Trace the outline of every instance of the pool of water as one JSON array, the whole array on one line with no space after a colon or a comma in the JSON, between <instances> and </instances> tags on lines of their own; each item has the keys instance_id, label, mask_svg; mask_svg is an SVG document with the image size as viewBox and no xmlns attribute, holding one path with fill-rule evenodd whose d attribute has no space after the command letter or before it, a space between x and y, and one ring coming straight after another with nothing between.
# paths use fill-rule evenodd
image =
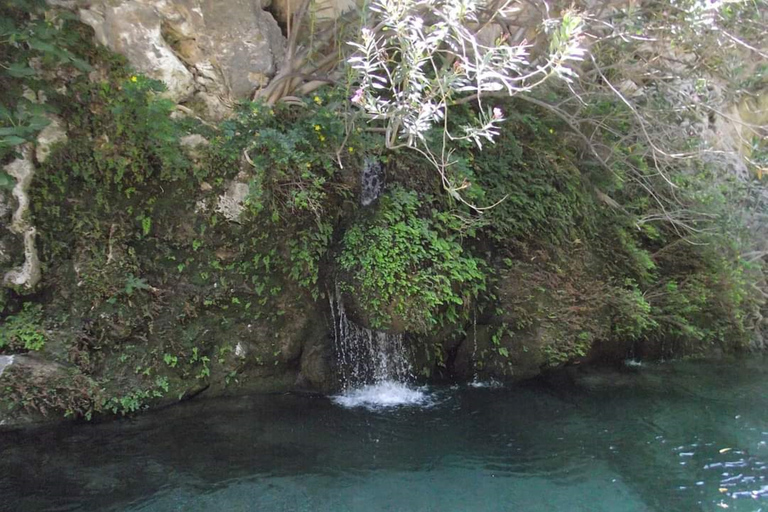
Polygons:
<instances>
[{"instance_id":1,"label":"pool of water","mask_svg":"<svg viewBox=\"0 0 768 512\"><path fill-rule=\"evenodd\" d=\"M514 512L768 511L768 360L754 358L738 361L646 365L618 370L590 371L524 386L502 387L492 383L414 390L425 395L408 406L370 407L369 395L363 400L285 395L198 401L122 421L0 433L0 510L15 511L355 511Z\"/></svg>"}]
</instances>

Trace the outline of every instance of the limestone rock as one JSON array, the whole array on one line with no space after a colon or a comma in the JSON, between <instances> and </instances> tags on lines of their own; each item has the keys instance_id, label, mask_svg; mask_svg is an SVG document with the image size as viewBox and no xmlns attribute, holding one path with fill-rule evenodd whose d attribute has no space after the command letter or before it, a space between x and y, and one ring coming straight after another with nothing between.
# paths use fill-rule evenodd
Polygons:
<instances>
[{"instance_id":1,"label":"limestone rock","mask_svg":"<svg viewBox=\"0 0 768 512\"><path fill-rule=\"evenodd\" d=\"M12 193L17 203L17 207L13 214L9 230L14 234L22 237L24 250L24 263L19 267L8 271L3 278L3 284L20 290L31 291L41 279L41 267L35 242L36 230L29 220L29 197L27 192L32 180L35 171L32 159L32 146L28 144L22 148L22 158L18 158L5 166L3 170L17 181Z\"/></svg>"},{"instance_id":2,"label":"limestone rock","mask_svg":"<svg viewBox=\"0 0 768 512\"><path fill-rule=\"evenodd\" d=\"M228 220L232 222L238 222L240 216L244 209L244 204L249 192L249 188L248 184L238 181L232 181L226 192L219 197L216 208L216 212L220 213Z\"/></svg>"},{"instance_id":3,"label":"limestone rock","mask_svg":"<svg viewBox=\"0 0 768 512\"><path fill-rule=\"evenodd\" d=\"M200 74L206 69L215 69L222 75L229 94L235 98L247 97L256 87L263 86L262 77L274 75L284 56L285 40L276 22L269 13L262 11L258 3L251 0L229 0L224 8L216 2L186 0L186 4L191 11L202 13L199 20L191 17L195 38L191 46L196 43L199 53L196 60L193 50L191 61Z\"/></svg>"},{"instance_id":4,"label":"limestone rock","mask_svg":"<svg viewBox=\"0 0 768 512\"><path fill-rule=\"evenodd\" d=\"M179 142L184 151L191 159L197 161L202 157L201 149L209 144L209 141L199 134L193 134L182 137Z\"/></svg>"},{"instance_id":5,"label":"limestone rock","mask_svg":"<svg viewBox=\"0 0 768 512\"><path fill-rule=\"evenodd\" d=\"M207 114L214 118L221 118L233 99L244 98L275 74L284 56L286 42L274 18L263 10L259 2L252 0L229 0L225 3L212 0L127 0L119 1L101 0L79 11L82 21L93 27L98 41L113 50L126 56L131 64L139 71L164 82L168 88L168 96L175 101L189 100L195 95L207 109Z\"/></svg>"},{"instance_id":6,"label":"limestone rock","mask_svg":"<svg viewBox=\"0 0 768 512\"><path fill-rule=\"evenodd\" d=\"M152 2L130 1L114 5L95 4L88 10L80 10L80 19L93 28L98 42L127 57L130 63L140 72L164 82L168 89L168 96L175 101L181 101L190 97L194 91L194 79L192 74L183 64L163 37L162 30L163 21Z\"/></svg>"},{"instance_id":7,"label":"limestone rock","mask_svg":"<svg viewBox=\"0 0 768 512\"><path fill-rule=\"evenodd\" d=\"M38 163L44 163L50 154L52 146L57 143L65 142L67 139L67 133L63 122L58 116L49 115L50 124L41 131L37 136L35 152L36 159Z\"/></svg>"}]
</instances>

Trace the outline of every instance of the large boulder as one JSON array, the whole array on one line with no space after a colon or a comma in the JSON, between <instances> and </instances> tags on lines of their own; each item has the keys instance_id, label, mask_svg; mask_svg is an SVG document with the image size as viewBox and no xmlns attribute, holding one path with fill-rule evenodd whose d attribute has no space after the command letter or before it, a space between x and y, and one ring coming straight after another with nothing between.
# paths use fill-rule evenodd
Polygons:
<instances>
[{"instance_id":1,"label":"large boulder","mask_svg":"<svg viewBox=\"0 0 768 512\"><path fill-rule=\"evenodd\" d=\"M80 10L81 20L93 28L98 42L125 56L136 70L149 76L163 81L168 89L168 96L175 101L190 99L195 90L193 74L180 60L163 36L162 29L163 19L153 4L136 1L128 1L116 5L95 3L88 9Z\"/></svg>"},{"instance_id":2,"label":"large boulder","mask_svg":"<svg viewBox=\"0 0 768 512\"><path fill-rule=\"evenodd\" d=\"M498 303L492 316L479 319L477 324L469 326L466 337L453 352L450 368L455 377L467 380L475 378L485 379L520 380L534 377L547 370L600 357L609 348L600 343L609 338L612 324L612 306L606 299L606 283L596 279L595 260L587 251L582 251L572 255L570 260L562 264L569 267L554 271L545 263L519 261L498 271ZM613 344L620 358L627 348L619 342Z\"/></svg>"},{"instance_id":3,"label":"large boulder","mask_svg":"<svg viewBox=\"0 0 768 512\"><path fill-rule=\"evenodd\" d=\"M168 97L178 102L196 99L202 104L206 114L213 118L221 117L232 100L245 98L257 88L265 85L276 72L285 54L285 39L271 14L263 10L258 0L229 0L225 3L212 0L126 0L119 2L101 0L79 10L81 20L93 28L98 42L125 56L138 71L163 81L168 88Z\"/></svg>"}]
</instances>

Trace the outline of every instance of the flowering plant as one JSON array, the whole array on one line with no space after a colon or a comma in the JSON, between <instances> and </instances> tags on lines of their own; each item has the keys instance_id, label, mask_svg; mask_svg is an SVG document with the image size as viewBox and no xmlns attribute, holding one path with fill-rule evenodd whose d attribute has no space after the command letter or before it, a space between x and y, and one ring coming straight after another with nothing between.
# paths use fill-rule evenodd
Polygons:
<instances>
[{"instance_id":1,"label":"flowering plant","mask_svg":"<svg viewBox=\"0 0 768 512\"><path fill-rule=\"evenodd\" d=\"M557 76L569 81L575 74L568 64L582 60L585 50L581 47L582 21L574 12L565 11L560 19L544 19L543 29L550 39L547 55L531 59L532 45L525 40L513 42L506 34L489 44L482 42L482 31L512 16L516 10L509 7L509 1L499 7L479 0L374 0L370 8L372 15L361 31L360 41L351 43L357 50L348 62L356 73L357 86L351 101L362 109L369 119L384 122L387 148L410 147L420 152L436 167L442 178L444 188L457 198L463 200L458 192L469 184L454 184L445 169L451 165L449 144L453 141L471 140L481 149L484 142L493 142L505 117L500 109L485 107L485 95L514 95L534 88L550 77ZM474 100L478 107L477 123L462 126L459 133L450 132L447 121L451 105ZM438 155L427 145L426 132L439 124L443 127L443 146Z\"/></svg>"}]
</instances>

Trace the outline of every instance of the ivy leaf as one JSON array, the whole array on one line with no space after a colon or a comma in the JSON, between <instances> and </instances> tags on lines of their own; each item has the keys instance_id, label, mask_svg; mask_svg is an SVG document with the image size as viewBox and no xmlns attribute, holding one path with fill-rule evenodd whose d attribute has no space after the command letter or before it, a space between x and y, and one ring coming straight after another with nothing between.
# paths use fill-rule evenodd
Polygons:
<instances>
[{"instance_id":1,"label":"ivy leaf","mask_svg":"<svg viewBox=\"0 0 768 512\"><path fill-rule=\"evenodd\" d=\"M43 52L56 54L57 50L55 46L49 43L44 42L37 39L30 39L27 43L31 49L37 50Z\"/></svg>"},{"instance_id":2,"label":"ivy leaf","mask_svg":"<svg viewBox=\"0 0 768 512\"><path fill-rule=\"evenodd\" d=\"M15 184L15 180L9 175L5 171L0 171L0 189L12 189Z\"/></svg>"},{"instance_id":3,"label":"ivy leaf","mask_svg":"<svg viewBox=\"0 0 768 512\"><path fill-rule=\"evenodd\" d=\"M0 139L0 146L16 146L22 144L26 142L26 140L20 137L16 136L8 136Z\"/></svg>"},{"instance_id":4,"label":"ivy leaf","mask_svg":"<svg viewBox=\"0 0 768 512\"><path fill-rule=\"evenodd\" d=\"M71 62L74 67L80 71L84 72L88 72L92 70L92 66L84 60L73 56L71 58Z\"/></svg>"},{"instance_id":5,"label":"ivy leaf","mask_svg":"<svg viewBox=\"0 0 768 512\"><path fill-rule=\"evenodd\" d=\"M6 68L6 73L14 78L23 78L33 76L36 74L35 70L25 64L19 63L13 63Z\"/></svg>"},{"instance_id":6,"label":"ivy leaf","mask_svg":"<svg viewBox=\"0 0 768 512\"><path fill-rule=\"evenodd\" d=\"M41 130L50 124L51 121L47 118L43 116L35 116L30 119L28 126L30 130L36 131Z\"/></svg>"}]
</instances>

